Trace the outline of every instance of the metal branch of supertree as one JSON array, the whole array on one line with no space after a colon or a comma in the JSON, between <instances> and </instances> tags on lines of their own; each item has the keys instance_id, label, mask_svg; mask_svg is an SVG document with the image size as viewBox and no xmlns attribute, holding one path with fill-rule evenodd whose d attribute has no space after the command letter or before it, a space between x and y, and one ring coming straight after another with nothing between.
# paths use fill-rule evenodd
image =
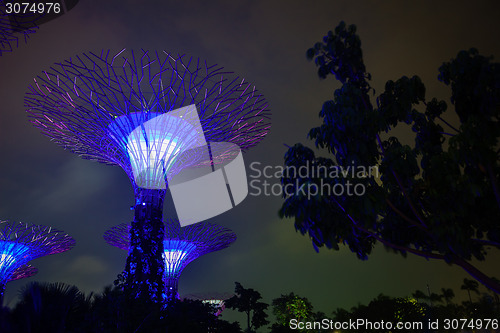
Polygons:
<instances>
[{"instance_id":1,"label":"metal branch of supertree","mask_svg":"<svg viewBox=\"0 0 500 333\"><path fill-rule=\"evenodd\" d=\"M0 221L0 294L3 294L3 290L7 282L15 277L16 271L31 260L41 257L63 252L70 250L75 244L75 240L65 233L56 229L49 227L37 225L30 225L22 222ZM23 275L29 274L30 269L26 268L17 273Z\"/></svg>"},{"instance_id":2,"label":"metal branch of supertree","mask_svg":"<svg viewBox=\"0 0 500 333\"><path fill-rule=\"evenodd\" d=\"M36 274L37 274L38 270L37 268L31 265L27 264L16 269L8 280L7 282L30 277Z\"/></svg>"},{"instance_id":3,"label":"metal branch of supertree","mask_svg":"<svg viewBox=\"0 0 500 333\"><path fill-rule=\"evenodd\" d=\"M164 271L165 291L169 298L177 297L177 283L183 269L192 261L205 254L221 250L230 246L237 239L236 234L229 229L225 227L206 222L202 222L192 225L181 227L179 223L176 219L169 219L165 221L164 252L165 269ZM111 245L127 251L130 249L130 225L122 223L105 232L104 237L105 241Z\"/></svg>"},{"instance_id":4,"label":"metal branch of supertree","mask_svg":"<svg viewBox=\"0 0 500 333\"><path fill-rule=\"evenodd\" d=\"M35 21L40 18L40 15L29 12L24 14L18 14L8 13L13 10L12 6L9 10L6 6L6 1L0 0L0 56L5 52L10 52L15 48L19 46L19 37L23 37L25 43L30 35L36 32L38 26Z\"/></svg>"}]
</instances>

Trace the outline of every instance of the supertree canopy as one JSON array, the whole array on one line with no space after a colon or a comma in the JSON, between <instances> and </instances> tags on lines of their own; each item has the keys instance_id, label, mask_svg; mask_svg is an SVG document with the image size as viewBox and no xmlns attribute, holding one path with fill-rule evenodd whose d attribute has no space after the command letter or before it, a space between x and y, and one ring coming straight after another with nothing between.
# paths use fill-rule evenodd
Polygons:
<instances>
[{"instance_id":1,"label":"supertree canopy","mask_svg":"<svg viewBox=\"0 0 500 333\"><path fill-rule=\"evenodd\" d=\"M182 271L188 264L202 255L223 249L231 245L236 239L236 235L229 229L212 223L202 222L182 228L176 219L169 219L165 222L164 251L163 259L165 267L163 277L165 283L164 290L166 299L178 298L178 281ZM112 245L121 249L130 251L130 225L124 223L113 227L104 234L104 238L108 244Z\"/></svg>"},{"instance_id":2,"label":"supertree canopy","mask_svg":"<svg viewBox=\"0 0 500 333\"><path fill-rule=\"evenodd\" d=\"M29 261L40 257L68 251L75 245L75 240L66 234L54 228L36 225L31 225L20 222L0 221L0 297L2 297L6 282L19 278L28 276L35 273L34 268L26 267L26 265Z\"/></svg>"},{"instance_id":3,"label":"supertree canopy","mask_svg":"<svg viewBox=\"0 0 500 333\"><path fill-rule=\"evenodd\" d=\"M183 225L195 223L219 214L241 202L248 192L241 152L253 147L263 139L270 127L270 114L265 100L249 82L226 71L221 67L193 57L175 56L169 53L143 50L136 52L123 50L115 54L107 51L79 55L57 64L34 79L25 98L25 102L30 121L57 144L87 159L122 167L133 183L136 197L135 214L131 229L131 246L126 268L126 292L134 298L144 297L158 303L162 298L163 252L163 228L162 219L165 191L169 186L179 219ZM177 181L187 167L198 170L198 175L185 181Z\"/></svg>"}]
</instances>

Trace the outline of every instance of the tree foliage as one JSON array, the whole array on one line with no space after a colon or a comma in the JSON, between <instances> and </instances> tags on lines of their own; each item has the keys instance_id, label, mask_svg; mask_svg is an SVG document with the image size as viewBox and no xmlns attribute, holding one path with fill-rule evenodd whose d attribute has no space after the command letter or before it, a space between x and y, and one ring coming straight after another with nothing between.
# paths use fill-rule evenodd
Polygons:
<instances>
[{"instance_id":1,"label":"tree foliage","mask_svg":"<svg viewBox=\"0 0 500 333\"><path fill-rule=\"evenodd\" d=\"M277 321L283 326L287 326L291 319L296 319L300 321L309 321L313 319L313 309L312 305L307 298L296 295L293 292L287 295L282 295L272 301L273 313L276 317Z\"/></svg>"},{"instance_id":2,"label":"tree foliage","mask_svg":"<svg viewBox=\"0 0 500 333\"><path fill-rule=\"evenodd\" d=\"M323 124L310 130L308 137L314 141L316 148L327 149L332 158L317 157L312 149L297 143L285 153L285 166L296 170L301 167L319 170L363 170L355 173L348 172L340 178L333 172L311 173L305 178L293 173L284 173L281 184L287 188L284 202L280 210L280 217L294 217L296 230L310 236L316 251L321 245L338 251L340 243L346 245L361 259L366 260L377 242L405 256L409 253L458 265L483 284L498 293L500 289L498 281L482 272L471 263L472 259L485 260L488 248L500 249L500 157L499 143L500 131L500 66L490 58L479 55L475 49L459 52L456 58L444 63L439 69L439 80L452 89L451 104L459 119L459 125L450 124L443 115L448 108L447 102L427 98L425 86L417 75L387 82L384 90L372 104L371 96L375 94L369 83L371 77L364 65L360 40L354 25L347 26L343 22L307 51L307 57L315 62L320 79L333 75L343 85L334 92L333 99L325 102L319 114ZM406 145L391 131L398 126L412 129L414 145ZM347 189L354 184L364 191L361 195L338 194L333 188ZM367 168L376 166L378 173L375 177L366 173Z\"/></svg>"},{"instance_id":3,"label":"tree foliage","mask_svg":"<svg viewBox=\"0 0 500 333\"><path fill-rule=\"evenodd\" d=\"M251 332L256 329L269 323L267 319L268 315L265 311L269 305L261 301L262 297L259 292L251 288L245 289L239 282L235 282L235 295L224 302L226 307L226 308L233 309L246 314L247 320L247 332Z\"/></svg>"},{"instance_id":4,"label":"tree foliage","mask_svg":"<svg viewBox=\"0 0 500 333\"><path fill-rule=\"evenodd\" d=\"M484 294L475 303L463 302L462 304L437 302L431 304L425 301L419 300L412 298L394 298L381 294L366 305L361 304L348 310L341 308L336 309L333 313L333 320L336 322L347 322L350 320L356 321L360 317L373 322L378 321L390 322L393 326L399 323L403 323L412 324L421 323L425 331L430 321L436 321L443 323L445 319L456 318L466 318L479 325L483 323L480 321L474 321L474 319L489 318L498 318L500 312L500 308L498 302L496 303L490 295ZM394 332L394 329L368 329L364 327L361 332ZM396 330L399 332L414 332L423 330L410 327ZM441 326L432 332L450 332ZM492 325L497 328L498 320ZM349 332L357 332L357 330L346 330ZM417 290L415 294L423 293ZM453 289L446 289L452 292L453 294Z\"/></svg>"},{"instance_id":5,"label":"tree foliage","mask_svg":"<svg viewBox=\"0 0 500 333\"><path fill-rule=\"evenodd\" d=\"M466 290L468 293L469 302L472 303L471 291L476 292L474 293L479 294L478 287L479 287L478 283L474 280L472 280L465 278L461 287L462 290Z\"/></svg>"},{"instance_id":6,"label":"tree foliage","mask_svg":"<svg viewBox=\"0 0 500 333\"><path fill-rule=\"evenodd\" d=\"M444 299L447 305L451 303L452 300L455 296L454 291L450 288L441 288L442 296L441 294L442 298L440 299Z\"/></svg>"},{"instance_id":7,"label":"tree foliage","mask_svg":"<svg viewBox=\"0 0 500 333\"><path fill-rule=\"evenodd\" d=\"M85 332L89 327L85 320L89 311L91 306L90 297L86 297L76 286L69 285L62 283L45 283L33 282L24 287L20 293L20 300L16 307L11 314L17 324L12 326L16 328L12 331L25 332Z\"/></svg>"},{"instance_id":8,"label":"tree foliage","mask_svg":"<svg viewBox=\"0 0 500 333\"><path fill-rule=\"evenodd\" d=\"M5 333L31 332L36 333L64 333L68 332L77 333L109 333L146 332L151 333L158 332L195 333L218 332L237 333L241 331L238 323L230 323L214 316L215 309L212 305L199 301L183 300L172 300L158 312L154 307L149 307L150 312L137 313L137 305L130 304L123 290L118 287L106 287L101 294L93 294L86 296L75 287L61 283L39 283L35 282L23 289L20 295L20 300L13 310L6 307L0 309L0 332ZM147 308L152 304L148 302L141 305Z\"/></svg>"},{"instance_id":9,"label":"tree foliage","mask_svg":"<svg viewBox=\"0 0 500 333\"><path fill-rule=\"evenodd\" d=\"M296 322L320 322L324 319L327 319L327 315L320 311L314 313L312 303L305 297L299 296L292 292L274 299L272 300L272 311L277 320L270 328L272 333L297 332L327 332L323 328L317 329L310 329L306 327L302 328L292 328L291 325L292 320L296 320Z\"/></svg>"}]
</instances>

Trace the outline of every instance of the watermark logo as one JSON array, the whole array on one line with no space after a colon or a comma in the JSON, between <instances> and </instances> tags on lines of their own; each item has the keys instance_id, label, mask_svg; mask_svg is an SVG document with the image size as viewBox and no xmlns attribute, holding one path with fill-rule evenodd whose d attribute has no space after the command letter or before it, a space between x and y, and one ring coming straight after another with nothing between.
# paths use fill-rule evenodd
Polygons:
<instances>
[{"instance_id":1,"label":"watermark logo","mask_svg":"<svg viewBox=\"0 0 500 333\"><path fill-rule=\"evenodd\" d=\"M254 196L278 196L282 197L299 196L307 197L308 200L319 195L322 196L363 196L366 192L366 183L367 178L379 178L379 173L378 166L361 166L352 164L345 167L341 166L330 166L318 165L307 162L307 163L298 167L294 166L284 166L278 165L274 166L268 165L255 161L250 164L249 183L249 195ZM288 180L282 183L281 178Z\"/></svg>"}]
</instances>

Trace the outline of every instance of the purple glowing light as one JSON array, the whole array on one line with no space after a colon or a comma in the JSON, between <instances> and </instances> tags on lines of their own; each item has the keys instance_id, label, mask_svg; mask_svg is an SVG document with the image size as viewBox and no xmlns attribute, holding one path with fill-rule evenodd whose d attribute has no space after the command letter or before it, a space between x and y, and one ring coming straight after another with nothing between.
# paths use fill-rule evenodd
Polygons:
<instances>
[{"instance_id":1,"label":"purple glowing light","mask_svg":"<svg viewBox=\"0 0 500 333\"><path fill-rule=\"evenodd\" d=\"M230 246L236 239L236 235L229 229L215 224L203 222L183 227L180 226L178 220L170 219L165 222L164 252L165 268L164 280L166 283L166 288L173 288L167 292L176 294L177 290L177 282L183 270L189 263L205 254L221 250ZM111 228L105 232L104 238L107 243L123 250L129 250L130 244L130 225L123 223Z\"/></svg>"},{"instance_id":2,"label":"purple glowing light","mask_svg":"<svg viewBox=\"0 0 500 333\"><path fill-rule=\"evenodd\" d=\"M28 274L31 270L28 268L18 271L22 266L27 264L29 261L40 257L68 251L75 245L74 239L62 232L56 229L48 227L36 225L31 225L20 222L0 221L0 297L6 284L5 283L16 278L16 274Z\"/></svg>"},{"instance_id":3,"label":"purple glowing light","mask_svg":"<svg viewBox=\"0 0 500 333\"><path fill-rule=\"evenodd\" d=\"M175 56L167 52L131 51L123 50L115 54L105 50L99 54L90 53L77 56L53 66L35 79L24 99L29 118L33 125L59 145L87 159L120 166L126 171L130 179L134 180L133 169L126 139L133 130L145 122L163 114L194 104L207 142L227 142L235 144L243 151L258 144L266 135L270 127L270 115L266 101L251 84L216 65L208 65L205 61L181 55ZM177 144L188 139L192 132L178 133ZM162 150L161 145L156 145L155 149Z\"/></svg>"},{"instance_id":4,"label":"purple glowing light","mask_svg":"<svg viewBox=\"0 0 500 333\"><path fill-rule=\"evenodd\" d=\"M12 274L10 278L9 278L7 282L30 277L34 275L38 272L37 268L28 264L17 268Z\"/></svg>"},{"instance_id":5,"label":"purple glowing light","mask_svg":"<svg viewBox=\"0 0 500 333\"><path fill-rule=\"evenodd\" d=\"M202 222L184 227L180 226L178 221L174 219L165 220L164 252L179 251L184 255L169 255L166 257L171 258L175 257L177 261L182 262L182 270L188 263L205 254L221 250L230 246L236 239L236 235L229 229L225 227L210 223ZM103 237L108 244L119 248L128 251L130 247L130 224L122 223L106 231ZM169 272L178 272L178 269L173 269Z\"/></svg>"}]
</instances>

